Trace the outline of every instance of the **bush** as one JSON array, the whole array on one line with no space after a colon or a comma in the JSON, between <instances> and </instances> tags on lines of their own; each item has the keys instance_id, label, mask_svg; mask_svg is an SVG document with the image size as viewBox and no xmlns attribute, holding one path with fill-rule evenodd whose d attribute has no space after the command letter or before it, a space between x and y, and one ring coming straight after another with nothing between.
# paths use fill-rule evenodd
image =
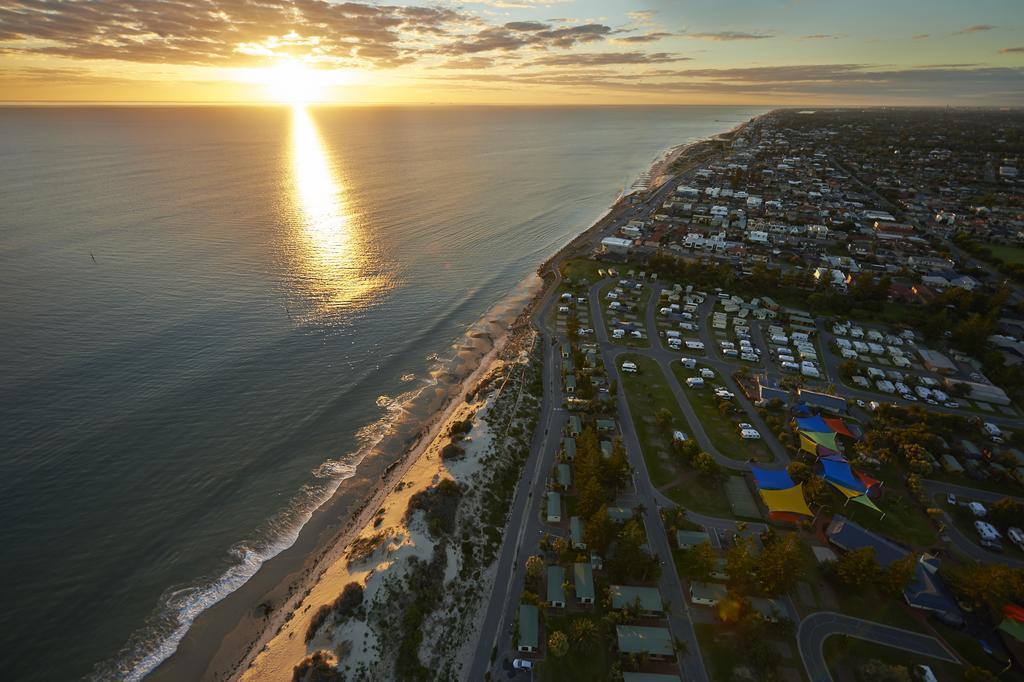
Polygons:
<instances>
[{"instance_id":1,"label":"bush","mask_svg":"<svg viewBox=\"0 0 1024 682\"><path fill-rule=\"evenodd\" d=\"M449 460L458 458L465 454L464 449L453 442L444 446L441 451L441 456L442 460Z\"/></svg>"},{"instance_id":2,"label":"bush","mask_svg":"<svg viewBox=\"0 0 1024 682\"><path fill-rule=\"evenodd\" d=\"M302 660L293 670L292 682L343 682L344 677L337 669L336 664L330 652L321 650Z\"/></svg>"},{"instance_id":3,"label":"bush","mask_svg":"<svg viewBox=\"0 0 1024 682\"><path fill-rule=\"evenodd\" d=\"M429 529L432 535L438 537L452 532L459 503L462 493L462 489L454 480L444 479L436 485L418 493L410 498L406 513L408 519L416 510L422 510Z\"/></svg>"}]
</instances>

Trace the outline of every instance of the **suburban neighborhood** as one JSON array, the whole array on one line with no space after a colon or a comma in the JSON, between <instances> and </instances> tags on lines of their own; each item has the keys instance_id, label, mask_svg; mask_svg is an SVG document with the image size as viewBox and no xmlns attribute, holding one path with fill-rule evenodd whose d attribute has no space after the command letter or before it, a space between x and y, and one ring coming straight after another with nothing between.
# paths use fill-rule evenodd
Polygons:
<instances>
[{"instance_id":1,"label":"suburban neighborhood","mask_svg":"<svg viewBox=\"0 0 1024 682\"><path fill-rule=\"evenodd\" d=\"M783 109L716 139L714 151L678 166L667 183L632 196L628 210L551 265L552 295L535 317L554 366L544 368L549 420L520 526L505 533L516 558L507 584L496 585L471 677L656 681L683 680L1024 680L1024 423L1020 410L1024 393L1024 193L1016 173L1024 146L1019 114L1010 112L806 111Z\"/></svg>"}]
</instances>

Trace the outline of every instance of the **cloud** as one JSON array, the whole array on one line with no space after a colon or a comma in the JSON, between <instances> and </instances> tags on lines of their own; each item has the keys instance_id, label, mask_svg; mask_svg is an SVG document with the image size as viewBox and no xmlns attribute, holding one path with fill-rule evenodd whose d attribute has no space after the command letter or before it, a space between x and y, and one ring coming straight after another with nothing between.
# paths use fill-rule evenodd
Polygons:
<instances>
[{"instance_id":1,"label":"cloud","mask_svg":"<svg viewBox=\"0 0 1024 682\"><path fill-rule=\"evenodd\" d=\"M969 26L953 33L953 35L961 35L994 30L996 27L992 25L982 24Z\"/></svg>"},{"instance_id":2,"label":"cloud","mask_svg":"<svg viewBox=\"0 0 1024 682\"><path fill-rule=\"evenodd\" d=\"M667 32L651 32L645 34L622 37L613 39L611 42L622 44L632 44L656 42L664 38L670 37L674 34Z\"/></svg>"},{"instance_id":3,"label":"cloud","mask_svg":"<svg viewBox=\"0 0 1024 682\"><path fill-rule=\"evenodd\" d=\"M352 2L335 3L324 0L167 0L157 3L131 3L118 0L14 0L0 6L0 49L8 53L41 54L83 59L107 59L135 62L212 65L235 65L263 61L272 56L311 55L318 61L333 64L357 63L392 67L416 59L415 41L421 38L445 36L454 28L480 21L475 17L448 8L434 7L369 5Z\"/></svg>"},{"instance_id":4,"label":"cloud","mask_svg":"<svg viewBox=\"0 0 1024 682\"><path fill-rule=\"evenodd\" d=\"M592 66L649 64L668 63L691 60L691 58L669 53L646 53L633 51L631 52L609 53L570 53L541 57L530 62L527 66Z\"/></svg>"},{"instance_id":5,"label":"cloud","mask_svg":"<svg viewBox=\"0 0 1024 682\"><path fill-rule=\"evenodd\" d=\"M440 68L451 69L485 69L494 66L494 61L491 57L477 56L458 59L450 59L439 65Z\"/></svg>"},{"instance_id":6,"label":"cloud","mask_svg":"<svg viewBox=\"0 0 1024 682\"><path fill-rule=\"evenodd\" d=\"M926 34L918 34L913 36L911 40L921 40L926 39L930 37L930 34L924 33Z\"/></svg>"},{"instance_id":7,"label":"cloud","mask_svg":"<svg viewBox=\"0 0 1024 682\"><path fill-rule=\"evenodd\" d=\"M1011 53L1024 53L1024 47L1010 47L1008 48L1003 48L999 49L999 53L1004 53L1002 54Z\"/></svg>"},{"instance_id":8,"label":"cloud","mask_svg":"<svg viewBox=\"0 0 1024 682\"><path fill-rule=\"evenodd\" d=\"M549 70L508 74L488 74L475 77L476 86L496 89L527 86L540 86L669 95L741 96L748 99L806 101L812 99L834 100L845 97L866 98L873 102L889 98L934 103L936 91L948 99L971 103L982 97L1007 102L1024 103L1024 91L1018 87L1024 73L1022 68L916 68L881 70L867 64L824 64L720 69L655 69L642 73L622 73L600 70L569 69L559 72Z\"/></svg>"},{"instance_id":9,"label":"cloud","mask_svg":"<svg viewBox=\"0 0 1024 682\"><path fill-rule=\"evenodd\" d=\"M808 35L805 35L800 38L802 40L814 40L833 39L837 39L840 37L838 35L830 34L812 34Z\"/></svg>"},{"instance_id":10,"label":"cloud","mask_svg":"<svg viewBox=\"0 0 1024 682\"><path fill-rule=\"evenodd\" d=\"M548 24L530 21L521 21L517 22L510 22L505 24L504 28L514 31L524 32L545 30L551 28Z\"/></svg>"},{"instance_id":11,"label":"cloud","mask_svg":"<svg viewBox=\"0 0 1024 682\"><path fill-rule=\"evenodd\" d=\"M719 32L684 33L680 35L684 37L716 41L728 41L751 40L767 39L775 37L774 35L759 32L755 33L731 31L722 31Z\"/></svg>"},{"instance_id":12,"label":"cloud","mask_svg":"<svg viewBox=\"0 0 1024 682\"><path fill-rule=\"evenodd\" d=\"M654 19L656 11L652 10L635 10L627 12L627 17L636 23L642 25L651 23Z\"/></svg>"},{"instance_id":13,"label":"cloud","mask_svg":"<svg viewBox=\"0 0 1024 682\"><path fill-rule=\"evenodd\" d=\"M474 34L462 36L437 48L436 53L451 56L499 51L514 51L525 47L554 48L568 49L576 45L600 41L612 32L611 28L602 24L591 23L554 29L547 27L542 30L530 26L528 30L510 29L507 24L501 27L488 27Z\"/></svg>"}]
</instances>

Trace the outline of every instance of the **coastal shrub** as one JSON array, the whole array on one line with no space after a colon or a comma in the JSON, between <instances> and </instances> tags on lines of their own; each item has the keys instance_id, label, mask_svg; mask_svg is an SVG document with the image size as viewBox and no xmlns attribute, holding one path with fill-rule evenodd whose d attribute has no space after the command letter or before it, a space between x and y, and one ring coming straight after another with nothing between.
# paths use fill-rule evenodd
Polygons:
<instances>
[{"instance_id":1,"label":"coastal shrub","mask_svg":"<svg viewBox=\"0 0 1024 682\"><path fill-rule=\"evenodd\" d=\"M431 535L438 537L445 534L451 533L454 528L457 509L462 494L462 490L458 483L450 479L444 479L437 484L412 496L409 501L406 513L407 518L418 510L423 511Z\"/></svg>"},{"instance_id":2,"label":"coastal shrub","mask_svg":"<svg viewBox=\"0 0 1024 682\"><path fill-rule=\"evenodd\" d=\"M464 420L458 420L452 423L450 430L450 435L453 437L459 437L467 433L472 429L473 423L471 419L466 419Z\"/></svg>"},{"instance_id":3,"label":"coastal shrub","mask_svg":"<svg viewBox=\"0 0 1024 682\"><path fill-rule=\"evenodd\" d=\"M332 607L328 604L324 604L315 612L311 619L305 635L305 642L308 643L313 639L322 626L332 614Z\"/></svg>"},{"instance_id":4,"label":"coastal shrub","mask_svg":"<svg viewBox=\"0 0 1024 682\"><path fill-rule=\"evenodd\" d=\"M312 617L304 638L307 643L313 639L321 627L334 616L343 620L352 616L361 605L363 600L364 589L359 583L351 582L345 586L341 594L332 603L321 605Z\"/></svg>"},{"instance_id":5,"label":"coastal shrub","mask_svg":"<svg viewBox=\"0 0 1024 682\"><path fill-rule=\"evenodd\" d=\"M320 650L302 660L293 670L292 682L343 682L345 676L338 671L332 654L328 651Z\"/></svg>"},{"instance_id":6,"label":"coastal shrub","mask_svg":"<svg viewBox=\"0 0 1024 682\"><path fill-rule=\"evenodd\" d=\"M461 457L465 452L463 448L453 442L444 446L441 451L442 460L446 460L455 459Z\"/></svg>"}]
</instances>

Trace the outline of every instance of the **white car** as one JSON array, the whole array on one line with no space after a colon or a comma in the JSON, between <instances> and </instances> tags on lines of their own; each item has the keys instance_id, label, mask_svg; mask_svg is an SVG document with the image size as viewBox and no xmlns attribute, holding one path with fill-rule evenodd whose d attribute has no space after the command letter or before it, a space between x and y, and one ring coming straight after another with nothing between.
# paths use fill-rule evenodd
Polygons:
<instances>
[{"instance_id":1,"label":"white car","mask_svg":"<svg viewBox=\"0 0 1024 682\"><path fill-rule=\"evenodd\" d=\"M533 662L528 660L522 659L514 659L512 664L514 669L519 670L533 670Z\"/></svg>"},{"instance_id":2,"label":"white car","mask_svg":"<svg viewBox=\"0 0 1024 682\"><path fill-rule=\"evenodd\" d=\"M754 428L751 424L747 423L741 423L737 425L740 430L753 430Z\"/></svg>"},{"instance_id":3,"label":"white car","mask_svg":"<svg viewBox=\"0 0 1024 682\"><path fill-rule=\"evenodd\" d=\"M733 393L725 389L715 389L715 395L720 398L725 399L731 399L735 397Z\"/></svg>"},{"instance_id":4,"label":"white car","mask_svg":"<svg viewBox=\"0 0 1024 682\"><path fill-rule=\"evenodd\" d=\"M753 440L761 438L759 432L753 429L743 429L740 433L741 438Z\"/></svg>"}]
</instances>

